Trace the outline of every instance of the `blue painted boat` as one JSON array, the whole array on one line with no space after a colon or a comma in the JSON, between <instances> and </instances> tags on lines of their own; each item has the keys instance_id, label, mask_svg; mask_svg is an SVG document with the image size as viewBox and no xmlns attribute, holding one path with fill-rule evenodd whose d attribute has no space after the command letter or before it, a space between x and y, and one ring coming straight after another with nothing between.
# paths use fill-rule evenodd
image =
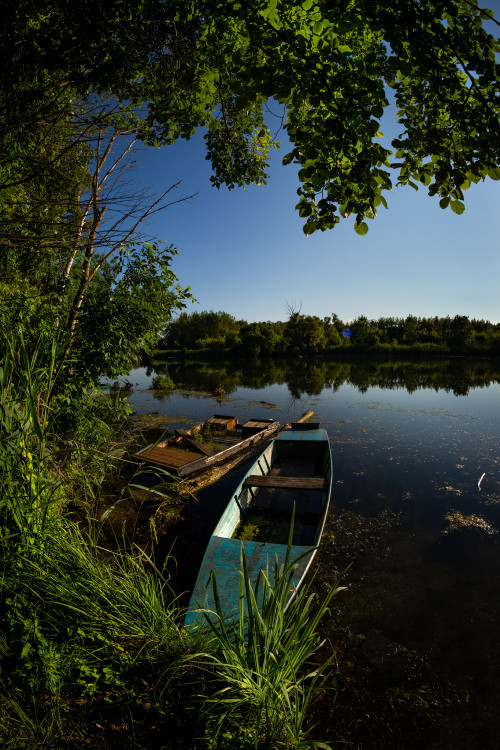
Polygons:
<instances>
[{"instance_id":1,"label":"blue painted boat","mask_svg":"<svg viewBox=\"0 0 500 750\"><path fill-rule=\"evenodd\" d=\"M258 457L234 492L211 537L198 574L185 619L185 626L197 625L204 619L201 609L214 611L215 606L210 575L213 569L216 578L218 593L226 621L238 616L240 589L240 559L242 545L245 553L250 581L253 587L261 569L272 571L276 558L281 566L285 561L293 509L295 514L290 560L298 562L290 592L290 601L303 580L312 562L323 531L330 501L332 481L331 451L327 432L316 425L296 424L280 433Z\"/></svg>"}]
</instances>

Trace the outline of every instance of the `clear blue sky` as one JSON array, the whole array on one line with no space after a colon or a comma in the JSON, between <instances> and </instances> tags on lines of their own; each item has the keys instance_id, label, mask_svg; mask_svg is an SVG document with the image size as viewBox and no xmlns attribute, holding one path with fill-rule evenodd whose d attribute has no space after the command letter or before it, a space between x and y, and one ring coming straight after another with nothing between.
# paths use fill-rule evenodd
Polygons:
<instances>
[{"instance_id":1,"label":"clear blue sky","mask_svg":"<svg viewBox=\"0 0 500 750\"><path fill-rule=\"evenodd\" d=\"M361 315L373 318L384 316L452 316L459 314L500 323L500 182L488 181L472 186L465 194L466 211L460 216L439 207L437 199L428 197L426 189L396 188L386 195L390 209L381 208L376 219L369 222L369 233L361 238L352 229L352 220L346 220L329 232L305 236L302 231L302 222L294 208L297 201L296 167L280 165L287 146L273 152L268 186L229 190L213 188L209 182L210 165L205 156L201 135L186 142L141 153L137 179L157 192L182 179L177 196L199 192L191 201L175 205L148 221L147 232L175 245L179 252L173 267L182 285L189 285L199 304L188 306L188 311L221 310L247 322L287 319L287 302L307 314L323 317L334 312L346 323Z\"/></svg>"}]
</instances>

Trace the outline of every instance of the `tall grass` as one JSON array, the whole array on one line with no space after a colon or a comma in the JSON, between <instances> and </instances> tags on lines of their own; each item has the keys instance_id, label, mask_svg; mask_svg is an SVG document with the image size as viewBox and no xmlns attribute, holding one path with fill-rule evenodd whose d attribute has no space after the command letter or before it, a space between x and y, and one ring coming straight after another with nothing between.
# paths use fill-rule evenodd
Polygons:
<instances>
[{"instance_id":1,"label":"tall grass","mask_svg":"<svg viewBox=\"0 0 500 750\"><path fill-rule=\"evenodd\" d=\"M61 441L54 430L57 400L51 397L57 354L55 345L47 367L37 367L36 354L30 357L21 344L8 346L0 366L0 746L6 750L93 746L101 748L173 748L183 744L192 748L311 747L305 727L308 708L330 665L316 663L321 642L317 628L339 586L333 588L320 605L307 586L286 607L295 564L287 557L284 566L263 571L254 589L250 586L244 554L241 559L241 603L238 621L232 625L224 621L213 576L217 607L215 620L208 619L208 633L186 631L181 625L183 614L169 586L150 558L136 546L111 551L100 548L98 535L85 532L66 512L74 485L68 481L57 460Z\"/></svg>"},{"instance_id":2,"label":"tall grass","mask_svg":"<svg viewBox=\"0 0 500 750\"><path fill-rule=\"evenodd\" d=\"M30 359L21 341L21 347L16 351L9 343L0 366L0 541L8 536L25 546L38 547L48 523L53 505L62 502L61 482L46 469L50 459L47 446L51 423L51 412L47 401L54 373L56 348L54 344L49 368L36 368L36 354Z\"/></svg>"},{"instance_id":3,"label":"tall grass","mask_svg":"<svg viewBox=\"0 0 500 750\"><path fill-rule=\"evenodd\" d=\"M322 743L308 739L305 723L310 702L327 677L332 657L319 665L313 658L323 644L318 633L318 626L333 598L342 588L337 582L321 603L311 589L311 582L298 590L293 599L289 601L298 560L290 561L293 519L286 557L282 565L275 559L271 575L269 568L261 571L254 586L250 582L243 544L241 551L239 613L235 621L227 623L219 597L216 578L213 572L211 582L214 592L215 612L202 611L218 653L208 658L214 670L214 685L220 686L208 697L203 698L203 714L210 718L216 740L214 747L222 747L226 726L243 726L248 735L248 726L252 727L250 746L271 748L328 747Z\"/></svg>"},{"instance_id":4,"label":"tall grass","mask_svg":"<svg viewBox=\"0 0 500 750\"><path fill-rule=\"evenodd\" d=\"M169 661L173 666L186 646L186 635L176 623L177 611L175 600L158 570L151 576L152 563L139 548L131 555L119 550L112 553L99 549L98 538L89 536L63 512L72 498L57 465L58 438L53 432L56 399L49 405L55 369L56 346L49 367L36 367L36 355L29 357L21 341L18 347L8 345L0 365L0 729L5 746L15 746L20 736L27 747L54 741L68 730L61 707L72 716L70 704L78 695L85 705L114 691L122 691L139 663L146 674L160 654L163 669Z\"/></svg>"},{"instance_id":5,"label":"tall grass","mask_svg":"<svg viewBox=\"0 0 500 750\"><path fill-rule=\"evenodd\" d=\"M166 582L148 573L152 563L139 551L134 556L118 551L106 554L71 521L62 520L60 526L46 533L43 547L35 557L28 548L18 549L15 566L3 575L4 600L8 608L0 623L8 650L2 663L3 722L7 734L23 733L29 747L60 745L75 735L75 726L81 742L95 740L95 715L100 726L114 716L117 723L140 729L144 716L149 712L155 716L168 714L169 695L156 699L155 688L159 674L166 668L172 681L190 648L188 636L178 622L178 608ZM121 747L137 747L117 730L114 742Z\"/></svg>"}]
</instances>

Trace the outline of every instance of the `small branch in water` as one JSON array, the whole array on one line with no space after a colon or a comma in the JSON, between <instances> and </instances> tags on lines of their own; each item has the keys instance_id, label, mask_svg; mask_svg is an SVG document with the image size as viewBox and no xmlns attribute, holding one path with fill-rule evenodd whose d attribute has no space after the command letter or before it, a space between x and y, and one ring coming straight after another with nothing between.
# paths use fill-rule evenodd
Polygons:
<instances>
[{"instance_id":1,"label":"small branch in water","mask_svg":"<svg viewBox=\"0 0 500 750\"><path fill-rule=\"evenodd\" d=\"M481 483L484 477L485 477L485 473L483 473L480 478L478 482L478 490L482 489L481 488Z\"/></svg>"}]
</instances>

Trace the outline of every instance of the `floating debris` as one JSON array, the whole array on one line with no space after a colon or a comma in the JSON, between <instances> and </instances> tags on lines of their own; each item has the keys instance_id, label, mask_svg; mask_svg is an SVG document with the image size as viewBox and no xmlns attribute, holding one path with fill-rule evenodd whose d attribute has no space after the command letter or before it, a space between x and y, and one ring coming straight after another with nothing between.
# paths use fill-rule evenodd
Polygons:
<instances>
[{"instance_id":1,"label":"floating debris","mask_svg":"<svg viewBox=\"0 0 500 750\"><path fill-rule=\"evenodd\" d=\"M275 404L271 402L264 400L255 400L247 402L247 406L249 406L258 405L266 409L277 411L282 411L282 408L279 407Z\"/></svg>"},{"instance_id":2,"label":"floating debris","mask_svg":"<svg viewBox=\"0 0 500 750\"><path fill-rule=\"evenodd\" d=\"M483 473L478 482L478 490L482 489L481 488L481 483L484 477L485 477L485 473Z\"/></svg>"},{"instance_id":3,"label":"floating debris","mask_svg":"<svg viewBox=\"0 0 500 750\"><path fill-rule=\"evenodd\" d=\"M488 505L499 505L500 503L500 495L496 494L490 494L492 493L483 495L481 500L481 504Z\"/></svg>"},{"instance_id":4,"label":"floating debris","mask_svg":"<svg viewBox=\"0 0 500 750\"><path fill-rule=\"evenodd\" d=\"M453 510L445 516L445 520L450 524L448 529L443 532L445 534L466 528L474 528L479 529L490 535L496 533L496 529L481 517L477 515L473 514L466 516L460 512L455 510Z\"/></svg>"}]
</instances>

